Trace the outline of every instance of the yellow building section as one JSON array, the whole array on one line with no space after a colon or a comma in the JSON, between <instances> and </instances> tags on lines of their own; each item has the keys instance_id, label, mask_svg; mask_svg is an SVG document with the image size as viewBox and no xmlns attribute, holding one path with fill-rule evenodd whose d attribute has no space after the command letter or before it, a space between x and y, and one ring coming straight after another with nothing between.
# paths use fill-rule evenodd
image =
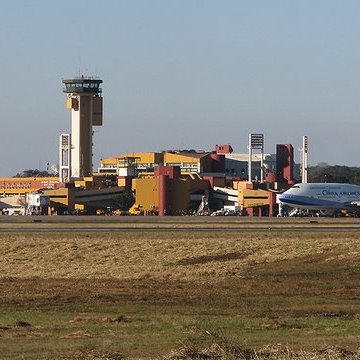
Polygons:
<instances>
[{"instance_id":1,"label":"yellow building section","mask_svg":"<svg viewBox=\"0 0 360 360\"><path fill-rule=\"evenodd\" d=\"M117 186L121 187L125 187L126 185L126 179L124 178L118 178L117 181Z\"/></svg>"},{"instance_id":2,"label":"yellow building section","mask_svg":"<svg viewBox=\"0 0 360 360\"><path fill-rule=\"evenodd\" d=\"M191 194L200 190L209 190L209 182L198 178L192 179L188 178L184 179L179 178L177 179L168 179L167 206L168 214L175 215L183 210L187 210L190 202ZM159 208L159 178L138 178L133 180L132 187L135 192L136 198L135 202L136 206L140 206L145 213Z\"/></svg>"},{"instance_id":3,"label":"yellow building section","mask_svg":"<svg viewBox=\"0 0 360 360\"><path fill-rule=\"evenodd\" d=\"M159 179L155 178L145 178L141 179L137 178L138 179L133 179L132 186L136 193L136 199L135 203L143 208L144 211L150 211L158 208L159 204Z\"/></svg>"},{"instance_id":4,"label":"yellow building section","mask_svg":"<svg viewBox=\"0 0 360 360\"><path fill-rule=\"evenodd\" d=\"M140 165L144 165L163 164L163 154L155 152L148 152L144 153L140 152L134 152L125 155L114 157L103 159L99 161L102 167L108 166L117 167L122 166L126 160L133 160L133 163Z\"/></svg>"},{"instance_id":5,"label":"yellow building section","mask_svg":"<svg viewBox=\"0 0 360 360\"><path fill-rule=\"evenodd\" d=\"M93 183L93 177L84 177L83 179L79 180L75 180L74 185L75 183L75 187L81 187L85 189L91 188Z\"/></svg>"},{"instance_id":6,"label":"yellow building section","mask_svg":"<svg viewBox=\"0 0 360 360\"><path fill-rule=\"evenodd\" d=\"M118 163L118 161L120 157L112 157L110 158L102 159L101 158L100 163L102 167L106 165L109 166L111 166L116 167Z\"/></svg>"},{"instance_id":7,"label":"yellow building section","mask_svg":"<svg viewBox=\"0 0 360 360\"><path fill-rule=\"evenodd\" d=\"M128 157L133 157L137 160L134 161L138 164L161 164L163 161L163 154L161 153L153 152L143 153L139 152L141 153L130 153L125 156Z\"/></svg>"},{"instance_id":8,"label":"yellow building section","mask_svg":"<svg viewBox=\"0 0 360 360\"><path fill-rule=\"evenodd\" d=\"M75 190L72 188L63 188L59 189L43 190L44 194L49 195L52 205L59 206L67 207L70 209L74 209L75 204L74 202L75 194Z\"/></svg>"},{"instance_id":9,"label":"yellow building section","mask_svg":"<svg viewBox=\"0 0 360 360\"><path fill-rule=\"evenodd\" d=\"M206 163L207 165L208 154L188 153L179 153L165 152L164 155L164 164L172 166L180 166L181 172L182 173L188 172L193 173L201 173L207 168Z\"/></svg>"},{"instance_id":10,"label":"yellow building section","mask_svg":"<svg viewBox=\"0 0 360 360\"><path fill-rule=\"evenodd\" d=\"M190 203L191 195L192 194L200 190L204 191L209 189L209 181L200 179L181 178L177 178L171 183L169 187L170 197L170 201L168 211L171 214L175 215L184 210L187 210Z\"/></svg>"},{"instance_id":11,"label":"yellow building section","mask_svg":"<svg viewBox=\"0 0 360 360\"><path fill-rule=\"evenodd\" d=\"M146 171L142 172L138 172L137 176L139 177L137 178L154 178L155 174L154 176L154 172L151 172Z\"/></svg>"},{"instance_id":12,"label":"yellow building section","mask_svg":"<svg viewBox=\"0 0 360 360\"><path fill-rule=\"evenodd\" d=\"M206 165L209 158L209 154L203 153L186 153L164 152L160 153L154 152L148 152L144 153L140 152L134 152L121 156L113 157L100 160L101 168L121 168L131 166L135 166L139 171L151 168L157 165L163 165L180 166L182 174L184 172L194 173L204 171L202 170L208 167Z\"/></svg>"},{"instance_id":13,"label":"yellow building section","mask_svg":"<svg viewBox=\"0 0 360 360\"><path fill-rule=\"evenodd\" d=\"M243 188L239 188L238 191L239 206L242 208L249 208L254 207L265 206L270 204L269 192L265 190L256 190Z\"/></svg>"},{"instance_id":14,"label":"yellow building section","mask_svg":"<svg viewBox=\"0 0 360 360\"><path fill-rule=\"evenodd\" d=\"M165 152L164 155L164 163L168 164L168 165L172 164L191 163L196 163L196 164L200 163L202 158L207 156L207 154L185 154L179 153Z\"/></svg>"}]
</instances>

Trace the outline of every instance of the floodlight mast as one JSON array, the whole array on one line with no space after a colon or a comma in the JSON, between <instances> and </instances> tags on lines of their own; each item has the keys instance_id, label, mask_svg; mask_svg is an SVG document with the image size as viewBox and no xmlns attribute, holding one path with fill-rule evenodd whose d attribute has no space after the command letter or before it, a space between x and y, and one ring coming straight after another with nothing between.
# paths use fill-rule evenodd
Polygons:
<instances>
[{"instance_id":1,"label":"floodlight mast","mask_svg":"<svg viewBox=\"0 0 360 360\"><path fill-rule=\"evenodd\" d=\"M257 149L261 150L260 169L261 173L260 174L260 181L261 183L264 179L264 168L263 164L264 154L264 134L251 134L250 132L248 140L248 148L249 152L248 161L248 183L252 182L252 151L253 149Z\"/></svg>"},{"instance_id":2,"label":"floodlight mast","mask_svg":"<svg viewBox=\"0 0 360 360\"><path fill-rule=\"evenodd\" d=\"M71 165L70 156L70 146L71 142L70 138L70 134L62 134L60 135L59 146L59 181L62 183L70 182L71 176L71 172L70 163Z\"/></svg>"}]
</instances>

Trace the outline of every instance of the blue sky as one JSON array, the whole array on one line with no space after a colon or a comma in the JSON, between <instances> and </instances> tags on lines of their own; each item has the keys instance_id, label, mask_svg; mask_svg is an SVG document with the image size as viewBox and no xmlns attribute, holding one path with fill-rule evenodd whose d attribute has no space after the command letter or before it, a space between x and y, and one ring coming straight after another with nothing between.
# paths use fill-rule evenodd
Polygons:
<instances>
[{"instance_id":1,"label":"blue sky","mask_svg":"<svg viewBox=\"0 0 360 360\"><path fill-rule=\"evenodd\" d=\"M165 149L194 148L212 150L216 144L230 143L236 152L246 152L248 132L265 133L265 152L275 153L275 143L293 143L297 158L303 134L309 136L309 162L359 166L360 98L359 1L343 0L294 1L258 0L205 0L193 1L149 0L59 1L37 0L0 1L0 44L2 89L0 100L1 141L0 176L9 176L28 168L45 168L47 162L58 163L58 138L60 133L70 131L70 114L65 108L65 97L62 91L62 79L82 74L101 77L103 81L104 111L104 126L95 128L94 147L94 168L98 166L99 159L132 151L157 151Z\"/></svg>"}]
</instances>

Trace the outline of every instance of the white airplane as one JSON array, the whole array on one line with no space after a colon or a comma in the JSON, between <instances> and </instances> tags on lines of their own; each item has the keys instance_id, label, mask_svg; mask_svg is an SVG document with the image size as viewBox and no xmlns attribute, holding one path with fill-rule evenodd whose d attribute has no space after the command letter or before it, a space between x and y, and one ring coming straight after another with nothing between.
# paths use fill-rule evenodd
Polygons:
<instances>
[{"instance_id":1,"label":"white airplane","mask_svg":"<svg viewBox=\"0 0 360 360\"><path fill-rule=\"evenodd\" d=\"M295 185L288 190L281 194L278 198L280 202L293 208L315 210L322 210L326 212L333 212L345 209L354 211L358 207L360 212L360 186L358 185L335 183L300 183Z\"/></svg>"}]
</instances>

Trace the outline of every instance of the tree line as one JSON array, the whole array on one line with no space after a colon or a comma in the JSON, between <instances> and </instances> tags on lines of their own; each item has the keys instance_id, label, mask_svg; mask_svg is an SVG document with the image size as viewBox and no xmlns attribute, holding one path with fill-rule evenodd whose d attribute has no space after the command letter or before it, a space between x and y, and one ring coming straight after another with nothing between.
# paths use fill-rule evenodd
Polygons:
<instances>
[{"instance_id":1,"label":"tree line","mask_svg":"<svg viewBox=\"0 0 360 360\"><path fill-rule=\"evenodd\" d=\"M36 169L28 169L16 174L14 177L50 177L54 176L54 174L47 171L43 171Z\"/></svg>"},{"instance_id":2,"label":"tree line","mask_svg":"<svg viewBox=\"0 0 360 360\"><path fill-rule=\"evenodd\" d=\"M360 167L351 167L339 165L329 166L331 165L325 164L319 164L315 166L309 167L308 172L308 181L314 183L341 183L360 184Z\"/></svg>"}]
</instances>

